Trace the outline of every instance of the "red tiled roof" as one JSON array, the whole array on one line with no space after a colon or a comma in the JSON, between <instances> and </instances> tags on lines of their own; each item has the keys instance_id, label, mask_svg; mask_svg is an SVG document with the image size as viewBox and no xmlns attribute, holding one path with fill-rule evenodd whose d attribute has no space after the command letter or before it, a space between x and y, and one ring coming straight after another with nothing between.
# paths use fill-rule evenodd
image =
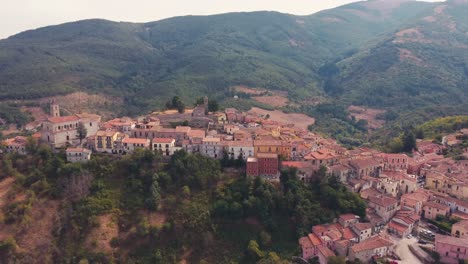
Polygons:
<instances>
[{"instance_id":1,"label":"red tiled roof","mask_svg":"<svg viewBox=\"0 0 468 264\"><path fill-rule=\"evenodd\" d=\"M379 248L391 246L393 243L381 237L377 236L364 241L353 246L351 248L355 253L374 249Z\"/></svg>"},{"instance_id":2,"label":"red tiled roof","mask_svg":"<svg viewBox=\"0 0 468 264\"><path fill-rule=\"evenodd\" d=\"M318 234L320 234L328 231L328 228L326 226L322 225L316 225L312 227L312 229L313 233Z\"/></svg>"},{"instance_id":3,"label":"red tiled roof","mask_svg":"<svg viewBox=\"0 0 468 264\"><path fill-rule=\"evenodd\" d=\"M204 130L194 129L193 129L191 130L187 133L188 138L189 137L191 137L204 138L206 134Z\"/></svg>"},{"instance_id":4,"label":"red tiled roof","mask_svg":"<svg viewBox=\"0 0 468 264\"><path fill-rule=\"evenodd\" d=\"M322 255L326 258L333 257L331 256L336 256L334 252L329 249L328 247L324 246L319 246L318 249L320 254Z\"/></svg>"},{"instance_id":5,"label":"red tiled roof","mask_svg":"<svg viewBox=\"0 0 468 264\"><path fill-rule=\"evenodd\" d=\"M91 152L91 150L83 148L68 148L67 147L66 152Z\"/></svg>"},{"instance_id":6,"label":"red tiled roof","mask_svg":"<svg viewBox=\"0 0 468 264\"><path fill-rule=\"evenodd\" d=\"M450 207L446 205L438 203L432 202L428 202L424 203L424 207L425 206L432 208L435 208L440 210L444 210L445 211L450 209Z\"/></svg>"},{"instance_id":7,"label":"red tiled roof","mask_svg":"<svg viewBox=\"0 0 468 264\"><path fill-rule=\"evenodd\" d=\"M388 227L391 229L397 230L399 233L403 233L408 230L408 226L403 225L399 223L392 221L388 224Z\"/></svg>"},{"instance_id":8,"label":"red tiled roof","mask_svg":"<svg viewBox=\"0 0 468 264\"><path fill-rule=\"evenodd\" d=\"M121 141L124 143L137 144L148 144L148 139L140 138L125 138Z\"/></svg>"},{"instance_id":9,"label":"red tiled roof","mask_svg":"<svg viewBox=\"0 0 468 264\"><path fill-rule=\"evenodd\" d=\"M176 140L172 138L153 138L153 141L151 142L156 143L171 143Z\"/></svg>"},{"instance_id":10,"label":"red tiled roof","mask_svg":"<svg viewBox=\"0 0 468 264\"><path fill-rule=\"evenodd\" d=\"M311 232L308 236L308 238L312 244L312 245L317 246L322 244L322 242L320 238L314 234L312 233Z\"/></svg>"},{"instance_id":11,"label":"red tiled roof","mask_svg":"<svg viewBox=\"0 0 468 264\"><path fill-rule=\"evenodd\" d=\"M278 140L255 140L254 142L254 146L280 146L282 145L282 141Z\"/></svg>"},{"instance_id":12,"label":"red tiled roof","mask_svg":"<svg viewBox=\"0 0 468 264\"><path fill-rule=\"evenodd\" d=\"M299 239L299 243L302 248L309 248L313 246L309 238L307 237L302 237Z\"/></svg>"},{"instance_id":13,"label":"red tiled roof","mask_svg":"<svg viewBox=\"0 0 468 264\"><path fill-rule=\"evenodd\" d=\"M49 117L47 120L52 123L58 123L71 122L80 120L80 118L79 117L75 115L70 115L72 116L55 117Z\"/></svg>"},{"instance_id":14,"label":"red tiled roof","mask_svg":"<svg viewBox=\"0 0 468 264\"><path fill-rule=\"evenodd\" d=\"M342 230L343 235L343 239L345 239L349 240L357 237L353 231L352 232L351 228L347 227Z\"/></svg>"},{"instance_id":15,"label":"red tiled roof","mask_svg":"<svg viewBox=\"0 0 468 264\"><path fill-rule=\"evenodd\" d=\"M359 231L361 231L365 230L370 229L372 228L372 224L370 223L358 223L353 226Z\"/></svg>"},{"instance_id":16,"label":"red tiled roof","mask_svg":"<svg viewBox=\"0 0 468 264\"><path fill-rule=\"evenodd\" d=\"M446 244L461 247L468 248L468 239L452 237L451 236L447 236L436 234L435 238L436 248L438 243Z\"/></svg>"},{"instance_id":17,"label":"red tiled roof","mask_svg":"<svg viewBox=\"0 0 468 264\"><path fill-rule=\"evenodd\" d=\"M312 167L312 164L310 162L296 161L283 161L282 164L283 167L291 167L300 169L301 168L308 168Z\"/></svg>"},{"instance_id":18,"label":"red tiled roof","mask_svg":"<svg viewBox=\"0 0 468 264\"><path fill-rule=\"evenodd\" d=\"M359 217L353 214L343 214L339 216L340 220L345 221L354 220L358 218Z\"/></svg>"},{"instance_id":19,"label":"red tiled roof","mask_svg":"<svg viewBox=\"0 0 468 264\"><path fill-rule=\"evenodd\" d=\"M370 198L369 196L369 201L375 204L385 207L399 203L397 202L399 201L395 199L395 198L387 196L375 197L377 196L371 196Z\"/></svg>"},{"instance_id":20,"label":"red tiled roof","mask_svg":"<svg viewBox=\"0 0 468 264\"><path fill-rule=\"evenodd\" d=\"M191 130L191 127L187 126L177 126L175 130L176 132L187 133Z\"/></svg>"}]
</instances>

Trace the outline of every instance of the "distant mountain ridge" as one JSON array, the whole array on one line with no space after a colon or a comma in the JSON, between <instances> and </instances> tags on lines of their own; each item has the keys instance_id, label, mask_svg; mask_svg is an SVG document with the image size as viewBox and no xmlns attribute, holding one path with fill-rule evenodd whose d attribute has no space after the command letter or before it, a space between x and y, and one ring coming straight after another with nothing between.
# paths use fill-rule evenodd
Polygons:
<instances>
[{"instance_id":1,"label":"distant mountain ridge","mask_svg":"<svg viewBox=\"0 0 468 264\"><path fill-rule=\"evenodd\" d=\"M358 104L376 107L394 107L400 103L416 102L420 107L440 103L463 102L467 93L467 72L468 22L465 1L452 1L441 3L433 3L405 0L390 1L374 0L354 3L306 16L296 16L272 12L232 13L219 15L177 17L149 23L120 23L97 19L80 21L23 32L0 42L0 100L34 98L80 91L104 93L122 97L126 104L144 110L161 106L167 99L176 94L188 100L205 93L220 99L228 96L228 88L234 85L243 85L288 91L292 100L300 100L307 96L320 96L348 104Z\"/></svg>"}]
</instances>

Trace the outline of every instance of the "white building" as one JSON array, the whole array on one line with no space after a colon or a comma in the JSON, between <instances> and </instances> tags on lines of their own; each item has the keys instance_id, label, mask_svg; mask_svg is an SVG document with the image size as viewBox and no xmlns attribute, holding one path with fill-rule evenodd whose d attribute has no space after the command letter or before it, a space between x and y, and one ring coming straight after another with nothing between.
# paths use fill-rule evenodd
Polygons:
<instances>
[{"instance_id":1,"label":"white building","mask_svg":"<svg viewBox=\"0 0 468 264\"><path fill-rule=\"evenodd\" d=\"M16 136L15 138L7 139L3 141L3 143L5 146L5 151L9 153L14 152L21 154L26 154L26 150L27 138L22 136Z\"/></svg>"},{"instance_id":2,"label":"white building","mask_svg":"<svg viewBox=\"0 0 468 264\"><path fill-rule=\"evenodd\" d=\"M67 148L66 151L66 157L68 162L73 162L71 163L78 162L85 162L90 160L92 151L88 149L82 148Z\"/></svg>"},{"instance_id":3,"label":"white building","mask_svg":"<svg viewBox=\"0 0 468 264\"><path fill-rule=\"evenodd\" d=\"M357 234L359 239L358 241L361 242L365 240L366 240L372 236L372 231L373 225L370 223L357 223L352 225L351 224L351 229Z\"/></svg>"},{"instance_id":4,"label":"white building","mask_svg":"<svg viewBox=\"0 0 468 264\"><path fill-rule=\"evenodd\" d=\"M58 105L54 104L51 107L51 116L42 125L42 141L48 143L51 147L56 148L64 147L68 144L72 145L79 141L78 131L77 130L80 123L83 124L86 129L87 133L86 137L93 136L98 132L101 119L100 115L90 114L79 114L61 117Z\"/></svg>"},{"instance_id":5,"label":"white building","mask_svg":"<svg viewBox=\"0 0 468 264\"><path fill-rule=\"evenodd\" d=\"M122 141L121 147L122 145L122 151L125 153L130 153L134 151L139 148L144 149L149 149L150 145L150 140L145 138L133 138L125 137Z\"/></svg>"},{"instance_id":6,"label":"white building","mask_svg":"<svg viewBox=\"0 0 468 264\"><path fill-rule=\"evenodd\" d=\"M220 138L216 138L210 137L212 138L204 138L200 147L200 154L204 155L205 156L217 159L223 158L222 157L223 146L221 144L221 140Z\"/></svg>"},{"instance_id":7,"label":"white building","mask_svg":"<svg viewBox=\"0 0 468 264\"><path fill-rule=\"evenodd\" d=\"M253 142L251 141L225 141L223 142L224 150L228 155L230 159L237 159L240 157L245 160L249 157L253 157L254 155L254 149Z\"/></svg>"},{"instance_id":8,"label":"white building","mask_svg":"<svg viewBox=\"0 0 468 264\"><path fill-rule=\"evenodd\" d=\"M158 151L164 156L169 156L173 155L176 150L175 144L176 140L173 138L154 138L152 141L152 148L154 151Z\"/></svg>"}]
</instances>

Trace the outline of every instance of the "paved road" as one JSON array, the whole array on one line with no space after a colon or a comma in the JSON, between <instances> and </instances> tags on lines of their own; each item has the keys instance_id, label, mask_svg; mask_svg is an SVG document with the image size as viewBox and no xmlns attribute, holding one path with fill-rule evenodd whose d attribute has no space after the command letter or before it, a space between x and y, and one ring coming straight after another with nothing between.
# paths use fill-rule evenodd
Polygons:
<instances>
[{"instance_id":1,"label":"paved road","mask_svg":"<svg viewBox=\"0 0 468 264\"><path fill-rule=\"evenodd\" d=\"M417 244L417 239L415 238L408 239L406 238L401 239L397 238L392 238L397 244L396 250L396 254L401 258L401 261L398 261L398 263L403 264L423 264L410 250L408 246L408 245Z\"/></svg>"}]
</instances>

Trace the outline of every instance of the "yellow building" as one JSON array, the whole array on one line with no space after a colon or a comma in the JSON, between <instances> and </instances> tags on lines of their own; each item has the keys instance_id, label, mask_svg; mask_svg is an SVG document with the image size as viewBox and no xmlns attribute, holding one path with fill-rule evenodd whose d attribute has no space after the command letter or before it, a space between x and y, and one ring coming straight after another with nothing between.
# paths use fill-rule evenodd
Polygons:
<instances>
[{"instance_id":1,"label":"yellow building","mask_svg":"<svg viewBox=\"0 0 468 264\"><path fill-rule=\"evenodd\" d=\"M280 140L255 140L254 143L254 154L256 158L259 153L272 153L280 155L286 158L287 159L289 159L291 155L291 145Z\"/></svg>"},{"instance_id":2,"label":"yellow building","mask_svg":"<svg viewBox=\"0 0 468 264\"><path fill-rule=\"evenodd\" d=\"M95 150L98 152L112 153L116 151L117 148L115 143L120 134L119 132L115 131L102 131L102 130L97 132L95 142Z\"/></svg>"},{"instance_id":3,"label":"yellow building","mask_svg":"<svg viewBox=\"0 0 468 264\"><path fill-rule=\"evenodd\" d=\"M468 187L467 183L461 180L454 177L452 178L446 176L441 173L435 172L426 172L426 183L425 187L431 190L438 191L436 192L446 193L450 195L454 196L460 199L468 198Z\"/></svg>"}]
</instances>

